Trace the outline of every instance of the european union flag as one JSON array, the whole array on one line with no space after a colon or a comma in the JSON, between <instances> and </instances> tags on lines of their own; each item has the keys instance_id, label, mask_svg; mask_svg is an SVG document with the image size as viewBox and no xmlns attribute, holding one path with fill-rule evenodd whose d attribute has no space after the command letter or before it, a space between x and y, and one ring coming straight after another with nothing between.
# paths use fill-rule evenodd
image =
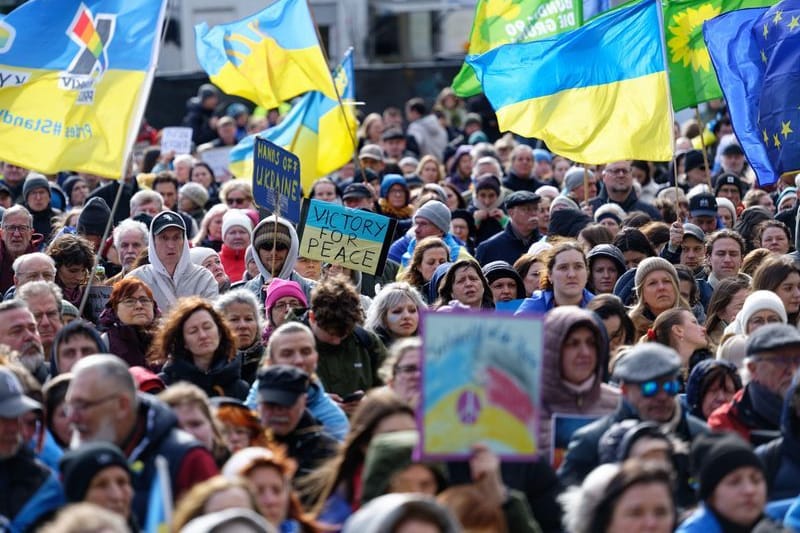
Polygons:
<instances>
[{"instance_id":1,"label":"european union flag","mask_svg":"<svg viewBox=\"0 0 800 533\"><path fill-rule=\"evenodd\" d=\"M762 187L774 183L783 175L800 170L800 0L784 0L769 8L747 9L731 12L706 22L703 29L704 37L722 89L728 103L734 130L742 145Z\"/></svg>"}]
</instances>

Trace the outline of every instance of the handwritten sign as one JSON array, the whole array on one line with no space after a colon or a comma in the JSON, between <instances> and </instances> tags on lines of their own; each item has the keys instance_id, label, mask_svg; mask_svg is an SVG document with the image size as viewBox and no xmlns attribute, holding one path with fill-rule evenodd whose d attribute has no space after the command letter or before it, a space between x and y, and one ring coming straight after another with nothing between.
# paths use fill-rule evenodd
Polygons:
<instances>
[{"instance_id":1,"label":"handwritten sign","mask_svg":"<svg viewBox=\"0 0 800 533\"><path fill-rule=\"evenodd\" d=\"M215 180L219 183L223 183L229 180L232 176L228 169L229 159L229 154L233 147L226 147L212 148L204 151L199 154L202 161L209 165L215 176Z\"/></svg>"},{"instance_id":2,"label":"handwritten sign","mask_svg":"<svg viewBox=\"0 0 800 533\"><path fill-rule=\"evenodd\" d=\"M555 471L560 467L567 450L570 441L573 435L577 430L601 417L598 415L575 415L554 413L551 418L551 430L550 459L551 465Z\"/></svg>"},{"instance_id":3,"label":"handwritten sign","mask_svg":"<svg viewBox=\"0 0 800 533\"><path fill-rule=\"evenodd\" d=\"M300 219L301 190L300 179L300 161L296 155L267 140L257 137L254 146L253 171L253 182L252 187L255 201L258 206L276 212L295 223L299 223Z\"/></svg>"},{"instance_id":4,"label":"handwritten sign","mask_svg":"<svg viewBox=\"0 0 800 533\"><path fill-rule=\"evenodd\" d=\"M382 270L394 233L396 221L387 217L366 211L351 209L331 203L315 200L303 204L302 222L298 232L301 236L299 255L303 257L336 264L365 273L376 274Z\"/></svg>"},{"instance_id":5,"label":"handwritten sign","mask_svg":"<svg viewBox=\"0 0 800 533\"><path fill-rule=\"evenodd\" d=\"M487 444L496 454L507 460L531 460L538 452L538 423L541 401L541 373L543 342L543 322L535 317L515 317L490 313L454 311L449 313L425 312L422 317L423 357L422 390L418 415L421 438L415 456L422 460L466 459L471 455L470 446L479 442Z\"/></svg>"},{"instance_id":6,"label":"handwritten sign","mask_svg":"<svg viewBox=\"0 0 800 533\"><path fill-rule=\"evenodd\" d=\"M161 130L161 152L164 153L172 151L176 154L187 154L191 153L192 136L193 130L188 127L166 127Z\"/></svg>"}]
</instances>

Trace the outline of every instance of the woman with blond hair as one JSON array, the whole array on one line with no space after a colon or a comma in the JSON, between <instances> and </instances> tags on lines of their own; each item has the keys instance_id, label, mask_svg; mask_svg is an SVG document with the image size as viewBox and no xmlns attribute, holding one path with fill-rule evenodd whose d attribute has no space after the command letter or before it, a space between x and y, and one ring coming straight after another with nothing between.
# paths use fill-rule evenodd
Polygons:
<instances>
[{"instance_id":1,"label":"woman with blond hair","mask_svg":"<svg viewBox=\"0 0 800 533\"><path fill-rule=\"evenodd\" d=\"M663 258L657 257L648 257L639 263L634 278L637 303L629 313L630 317L634 324L636 339L644 336L651 327L656 318L664 311L674 308L681 307L689 309L688 303L681 296L677 271L673 265Z\"/></svg>"}]
</instances>

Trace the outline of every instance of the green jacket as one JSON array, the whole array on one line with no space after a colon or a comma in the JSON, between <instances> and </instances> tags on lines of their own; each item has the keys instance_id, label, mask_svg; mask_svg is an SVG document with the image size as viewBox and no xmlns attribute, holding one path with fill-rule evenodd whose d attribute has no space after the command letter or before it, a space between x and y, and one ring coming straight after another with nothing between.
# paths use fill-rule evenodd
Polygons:
<instances>
[{"instance_id":1,"label":"green jacket","mask_svg":"<svg viewBox=\"0 0 800 533\"><path fill-rule=\"evenodd\" d=\"M366 391L384 385L378 374L380 367L387 356L387 351L380 339L375 334L357 326L357 330L346 338L338 345L327 344L317 339L317 350L319 355L317 374L323 384L326 391L343 397L358 390Z\"/></svg>"}]
</instances>

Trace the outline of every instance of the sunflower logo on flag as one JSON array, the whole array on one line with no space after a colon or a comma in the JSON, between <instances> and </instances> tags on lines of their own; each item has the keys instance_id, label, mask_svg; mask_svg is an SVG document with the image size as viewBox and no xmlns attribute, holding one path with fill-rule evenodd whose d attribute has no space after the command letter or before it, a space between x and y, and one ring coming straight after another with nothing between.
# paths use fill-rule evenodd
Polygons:
<instances>
[{"instance_id":1,"label":"sunflower logo on flag","mask_svg":"<svg viewBox=\"0 0 800 533\"><path fill-rule=\"evenodd\" d=\"M704 4L696 8L690 7L673 15L667 30L669 34L667 42L670 54L670 58L673 63L680 63L685 67L691 67L692 70L709 72L711 67L709 54L702 37L702 28L703 22L719 15L722 7Z\"/></svg>"}]
</instances>

